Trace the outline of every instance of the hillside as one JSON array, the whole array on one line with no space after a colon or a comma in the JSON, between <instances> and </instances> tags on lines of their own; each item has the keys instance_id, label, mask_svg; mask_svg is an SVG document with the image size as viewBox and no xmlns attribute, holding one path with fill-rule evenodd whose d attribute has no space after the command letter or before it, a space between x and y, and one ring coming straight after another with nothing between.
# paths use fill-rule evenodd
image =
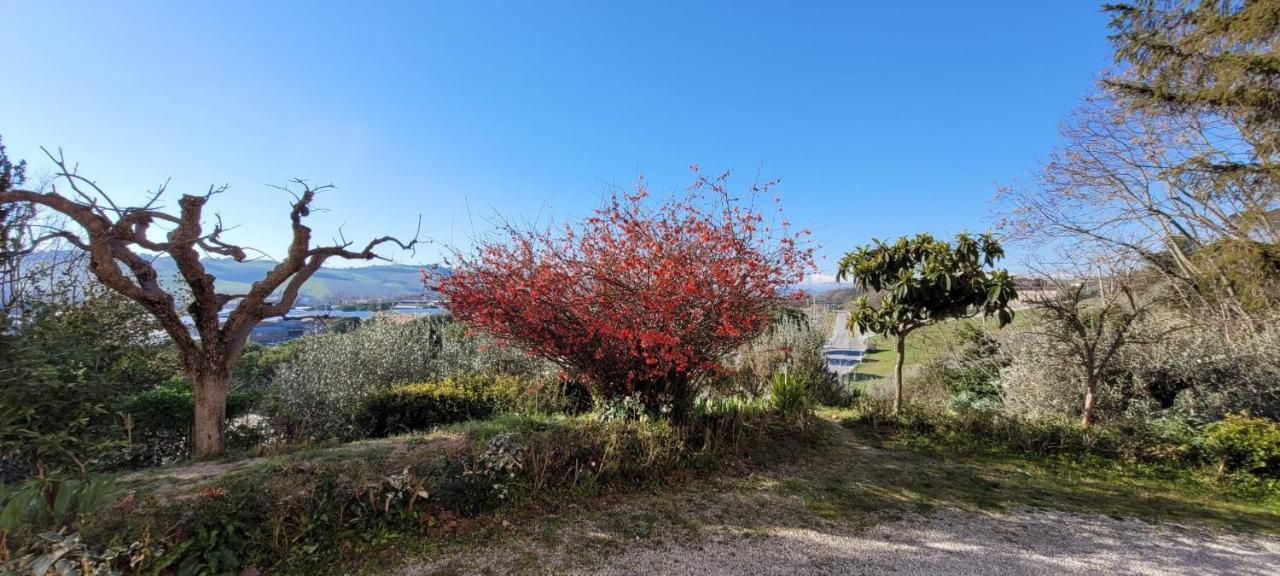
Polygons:
<instances>
[{"instance_id":1,"label":"hillside","mask_svg":"<svg viewBox=\"0 0 1280 576\"><path fill-rule=\"evenodd\" d=\"M307 304L335 300L418 297L424 296L420 273L424 266L403 264L381 264L371 266L338 268L322 267L303 287L298 304ZM247 291L252 282L262 278L275 263L265 259L237 262L228 258L211 258L203 261L207 271L216 277L219 291L234 293ZM153 263L162 280L177 278L178 269L170 257L160 256ZM44 261L63 261L62 253L40 253L29 259L28 264ZM426 266L437 274L451 274L451 269L440 266Z\"/></svg>"},{"instance_id":2,"label":"hillside","mask_svg":"<svg viewBox=\"0 0 1280 576\"><path fill-rule=\"evenodd\" d=\"M420 275L423 266L396 264L387 264L361 267L341 268L321 268L303 287L299 302L353 299L415 297L423 295L423 286ZM239 262L229 259L208 259L204 263L208 271L216 277L219 290L229 292L241 292L247 290L252 282L261 278L275 264L268 260L259 260ZM177 269L171 259L161 258L156 261L156 268L163 277L171 277L177 274ZM449 272L444 267L437 271Z\"/></svg>"}]
</instances>

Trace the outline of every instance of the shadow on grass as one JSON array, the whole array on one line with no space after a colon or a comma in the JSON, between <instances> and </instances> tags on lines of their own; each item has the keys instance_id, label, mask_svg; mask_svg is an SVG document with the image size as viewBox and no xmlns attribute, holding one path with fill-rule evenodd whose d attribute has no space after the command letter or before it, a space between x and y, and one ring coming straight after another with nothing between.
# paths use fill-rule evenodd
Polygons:
<instances>
[{"instance_id":1,"label":"shadow on grass","mask_svg":"<svg viewBox=\"0 0 1280 576\"><path fill-rule=\"evenodd\" d=\"M1012 454L971 453L944 447L922 449L894 446L892 441L866 432L841 429L834 434L850 437L833 442L823 464L796 468L788 486L822 516L930 510L941 506L986 510L1005 510L1023 507L1226 527L1246 531L1280 533L1280 511L1275 502L1261 502L1234 497L1225 487L1218 489L1194 478L1191 471L1159 469L1119 463L1087 464L1059 459L1028 457Z\"/></svg>"},{"instance_id":2,"label":"shadow on grass","mask_svg":"<svg viewBox=\"0 0 1280 576\"><path fill-rule=\"evenodd\" d=\"M1032 574L1062 572L1054 557L1090 556L1090 561L1108 560L1109 566L1091 565L1094 573L1140 561L1157 563L1162 570L1183 573L1202 572L1207 562L1237 568L1233 573L1265 573L1269 556L1237 557L1231 549L1204 545L1200 537L1161 532L1157 538L1132 524L1109 522L1104 518L1025 514L970 517L952 526L948 510L1007 511L1027 508L1274 533L1280 532L1280 512L1273 503L1239 500L1197 484L1184 472L1157 472L993 454L976 454L902 446L872 430L850 430L822 420L823 440L790 446L788 456L769 467L694 483L648 484L628 494L543 502L540 514L513 514L511 529L503 521L459 539L397 544L395 557L366 557L365 574L391 570L415 574L503 572L529 573L588 572L618 568L619 559L638 560L678 557L689 564L648 566L624 563L634 573L680 570L689 573L726 573L760 571L749 559L769 558L772 573L814 571L814 561L864 566L855 554L866 554L878 561L908 562L922 573L953 572L957 560L988 566L999 564L1003 572ZM891 540L867 529L895 518L939 512L913 521L932 528L919 533L896 527ZM788 539L804 539L805 555L766 552L769 546L785 546ZM944 550L930 535L940 531L949 540ZM872 572L898 570L895 565L870 565ZM1005 537L1029 529L1039 536ZM1159 539L1157 558L1146 544ZM969 533L969 523L987 532ZM1069 536L1070 546L1055 541Z\"/></svg>"}]
</instances>

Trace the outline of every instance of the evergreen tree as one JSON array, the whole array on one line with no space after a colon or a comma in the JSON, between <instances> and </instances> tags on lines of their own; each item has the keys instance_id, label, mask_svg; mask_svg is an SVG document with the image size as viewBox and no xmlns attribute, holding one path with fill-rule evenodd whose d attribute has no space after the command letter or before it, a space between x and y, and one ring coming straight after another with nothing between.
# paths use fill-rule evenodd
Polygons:
<instances>
[{"instance_id":1,"label":"evergreen tree","mask_svg":"<svg viewBox=\"0 0 1280 576\"><path fill-rule=\"evenodd\" d=\"M902 371L906 336L918 328L951 318L963 317L979 313L997 317L1000 327L1013 320L1013 312L1008 305L1017 296L1011 278L1004 269L987 270L1004 255L1003 247L990 233L976 239L963 233L956 237L955 244L938 240L928 234L920 234L912 238L902 237L892 244L879 241L846 254L839 263L838 281L851 276L862 290L881 293L879 306L872 306L865 295L856 300L850 318L850 327L892 338L895 346L895 389L893 413L900 411L902 394Z\"/></svg>"},{"instance_id":2,"label":"evergreen tree","mask_svg":"<svg viewBox=\"0 0 1280 576\"><path fill-rule=\"evenodd\" d=\"M1214 150L1188 156L1172 170L1185 176L1190 189L1203 193L1224 193L1267 197L1269 202L1253 202L1251 209L1234 216L1250 226L1276 229L1277 199L1280 195L1280 0L1144 0L1103 6L1113 16L1110 24L1119 72L1105 82L1130 108L1148 115L1173 117L1205 127L1217 140Z\"/></svg>"}]
</instances>

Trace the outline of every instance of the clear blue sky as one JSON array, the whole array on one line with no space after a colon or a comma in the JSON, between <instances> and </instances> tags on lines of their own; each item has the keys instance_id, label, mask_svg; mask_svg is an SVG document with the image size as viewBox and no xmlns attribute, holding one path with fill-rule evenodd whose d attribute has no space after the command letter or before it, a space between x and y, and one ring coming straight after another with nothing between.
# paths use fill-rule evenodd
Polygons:
<instances>
[{"instance_id":1,"label":"clear blue sky","mask_svg":"<svg viewBox=\"0 0 1280 576\"><path fill-rule=\"evenodd\" d=\"M202 192L210 183L232 185L213 205L228 222L242 225L231 237L278 254L287 239L284 225L288 196L267 186L297 177L340 187L319 200L329 211L313 220L318 237L329 238L342 224L348 239L412 230L420 213L425 235L463 245L495 212L516 218L584 216L603 194L603 183L628 184L643 172L659 191L685 186L693 161L710 171L733 169L744 187L763 163L763 175L777 179L790 220L813 228L824 273L843 251L870 239L924 231L942 234L988 228L996 183L1027 178L1056 140L1057 126L1110 62L1104 17L1094 1L914 2L381 2L366 3L9 1L2 6L5 89L0 92L0 128L11 153L45 169L37 147L62 147L84 172L127 201L171 177L173 192ZM439 251L430 248L400 261L435 261Z\"/></svg>"}]
</instances>

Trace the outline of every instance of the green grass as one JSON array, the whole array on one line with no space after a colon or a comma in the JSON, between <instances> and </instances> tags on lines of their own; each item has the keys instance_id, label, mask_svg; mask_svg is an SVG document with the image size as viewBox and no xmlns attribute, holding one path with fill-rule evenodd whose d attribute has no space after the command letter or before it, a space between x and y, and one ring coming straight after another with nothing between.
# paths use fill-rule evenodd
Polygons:
<instances>
[{"instance_id":1,"label":"green grass","mask_svg":"<svg viewBox=\"0 0 1280 576\"><path fill-rule=\"evenodd\" d=\"M905 373L934 359L943 357L948 354L951 346L955 341L956 331L964 324L980 327L984 326L984 319L980 317L953 320L920 328L909 334L905 341L904 369ZM874 344L877 350L866 354L862 362L855 371L859 380L874 380L892 377L895 359L894 343L891 338L883 336L875 336L868 339L868 344ZM1030 310L1023 310L1016 313L1013 323L999 330L1009 331L1024 327L1035 312ZM987 319L985 325L992 330L996 330L996 322L992 319Z\"/></svg>"},{"instance_id":2,"label":"green grass","mask_svg":"<svg viewBox=\"0 0 1280 576\"><path fill-rule=\"evenodd\" d=\"M830 465L816 466L799 476L808 480L800 491L818 510L829 509L839 513L864 513L879 510L926 510L942 506L978 509L1004 510L1027 507L1206 525L1250 531L1280 533L1280 493L1242 494L1238 486L1216 480L1208 471L1127 462L1084 455L1041 456L1012 451L979 439L963 446L916 434L859 429L842 431L851 441L832 448L835 457ZM825 416L840 419L850 414L843 411L830 411ZM849 449L860 444L875 451ZM859 478L851 482L846 475L857 472Z\"/></svg>"}]
</instances>

